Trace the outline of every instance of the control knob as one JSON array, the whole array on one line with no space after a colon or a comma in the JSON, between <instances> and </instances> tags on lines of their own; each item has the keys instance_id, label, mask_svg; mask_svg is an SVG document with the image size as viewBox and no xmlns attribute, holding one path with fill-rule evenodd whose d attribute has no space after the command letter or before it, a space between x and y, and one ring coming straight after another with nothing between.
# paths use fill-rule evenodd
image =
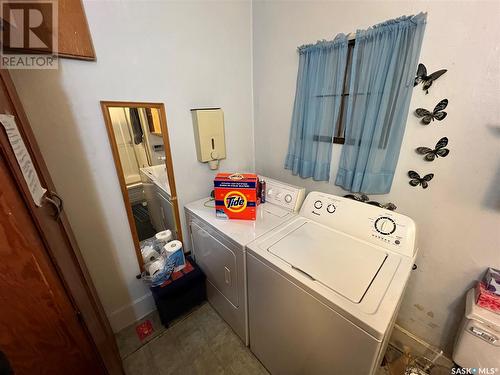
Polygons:
<instances>
[{"instance_id":1,"label":"control knob","mask_svg":"<svg viewBox=\"0 0 500 375\"><path fill-rule=\"evenodd\" d=\"M330 213L334 213L336 209L335 205L333 204L329 204L326 209L327 209L327 212Z\"/></svg>"},{"instance_id":2,"label":"control knob","mask_svg":"<svg viewBox=\"0 0 500 375\"><path fill-rule=\"evenodd\" d=\"M396 224L394 220L388 217L380 217L375 221L374 225L376 230L381 234L385 235L389 235L395 232L396 228Z\"/></svg>"}]
</instances>

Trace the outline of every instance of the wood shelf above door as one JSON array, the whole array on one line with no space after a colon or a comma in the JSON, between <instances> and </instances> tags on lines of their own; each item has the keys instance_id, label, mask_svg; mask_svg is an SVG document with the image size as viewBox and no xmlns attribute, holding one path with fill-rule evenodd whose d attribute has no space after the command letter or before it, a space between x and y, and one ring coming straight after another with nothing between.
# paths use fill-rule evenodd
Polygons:
<instances>
[{"instance_id":1,"label":"wood shelf above door","mask_svg":"<svg viewBox=\"0 0 500 375\"><path fill-rule=\"evenodd\" d=\"M58 44L58 56L78 59L95 60L96 57L88 24L83 5L81 0L58 0L59 7L58 10L59 14L58 21L59 21Z\"/></svg>"},{"instance_id":2,"label":"wood shelf above door","mask_svg":"<svg viewBox=\"0 0 500 375\"><path fill-rule=\"evenodd\" d=\"M88 24L83 5L81 0L58 0L53 3L57 4L58 24L58 37L57 46L50 52L60 57L87 60L95 60L96 57ZM52 15L52 9L49 5L33 1L29 6L30 9L35 8L42 14L42 23L37 29L40 34L46 38L51 38L50 34L52 29L51 23ZM47 49L43 51L35 48L20 48L10 49L9 41L5 41L4 49L13 53L50 53ZM6 3L1 5L3 8L3 13L7 14L9 8L16 8L23 5L20 3ZM4 20L7 28L10 28L8 16Z\"/></svg>"}]
</instances>

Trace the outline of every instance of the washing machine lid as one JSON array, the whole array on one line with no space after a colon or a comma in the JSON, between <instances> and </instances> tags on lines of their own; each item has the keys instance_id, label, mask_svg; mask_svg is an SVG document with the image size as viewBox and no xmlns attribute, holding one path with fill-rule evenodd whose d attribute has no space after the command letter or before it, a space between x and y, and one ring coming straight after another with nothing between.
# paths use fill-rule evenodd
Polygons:
<instances>
[{"instance_id":1,"label":"washing machine lid","mask_svg":"<svg viewBox=\"0 0 500 375\"><path fill-rule=\"evenodd\" d=\"M386 252L369 244L314 222L305 222L278 241L269 246L267 250L289 264L294 268L304 273L315 281L320 283L355 303L360 303L388 256Z\"/></svg>"},{"instance_id":2,"label":"washing machine lid","mask_svg":"<svg viewBox=\"0 0 500 375\"><path fill-rule=\"evenodd\" d=\"M290 212L290 211L272 204L263 204L261 207L265 214L271 215L279 218L283 218L289 216Z\"/></svg>"}]
</instances>

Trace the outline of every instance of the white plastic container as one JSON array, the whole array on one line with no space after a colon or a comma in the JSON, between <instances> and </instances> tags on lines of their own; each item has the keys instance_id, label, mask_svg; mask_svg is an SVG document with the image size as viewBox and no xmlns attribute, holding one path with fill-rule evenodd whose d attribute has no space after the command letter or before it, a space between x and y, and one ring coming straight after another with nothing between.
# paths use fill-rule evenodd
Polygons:
<instances>
[{"instance_id":1,"label":"white plastic container","mask_svg":"<svg viewBox=\"0 0 500 375\"><path fill-rule=\"evenodd\" d=\"M480 307L475 304L475 289L473 288L467 292L466 301L465 316L462 322L457 336L453 353L453 361L463 368L500 368L500 315Z\"/></svg>"}]
</instances>

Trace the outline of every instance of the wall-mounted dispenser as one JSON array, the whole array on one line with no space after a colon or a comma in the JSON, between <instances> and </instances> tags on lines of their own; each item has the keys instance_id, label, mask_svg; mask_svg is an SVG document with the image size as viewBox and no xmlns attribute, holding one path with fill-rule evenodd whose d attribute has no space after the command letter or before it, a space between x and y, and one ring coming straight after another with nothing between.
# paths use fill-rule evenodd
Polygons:
<instances>
[{"instance_id":1,"label":"wall-mounted dispenser","mask_svg":"<svg viewBox=\"0 0 500 375\"><path fill-rule=\"evenodd\" d=\"M192 115L195 140L198 161L203 162L208 162L210 169L217 169L219 164L219 159L225 159L226 155L224 129L224 115L222 109L218 108L200 108L200 109L191 109Z\"/></svg>"}]
</instances>

